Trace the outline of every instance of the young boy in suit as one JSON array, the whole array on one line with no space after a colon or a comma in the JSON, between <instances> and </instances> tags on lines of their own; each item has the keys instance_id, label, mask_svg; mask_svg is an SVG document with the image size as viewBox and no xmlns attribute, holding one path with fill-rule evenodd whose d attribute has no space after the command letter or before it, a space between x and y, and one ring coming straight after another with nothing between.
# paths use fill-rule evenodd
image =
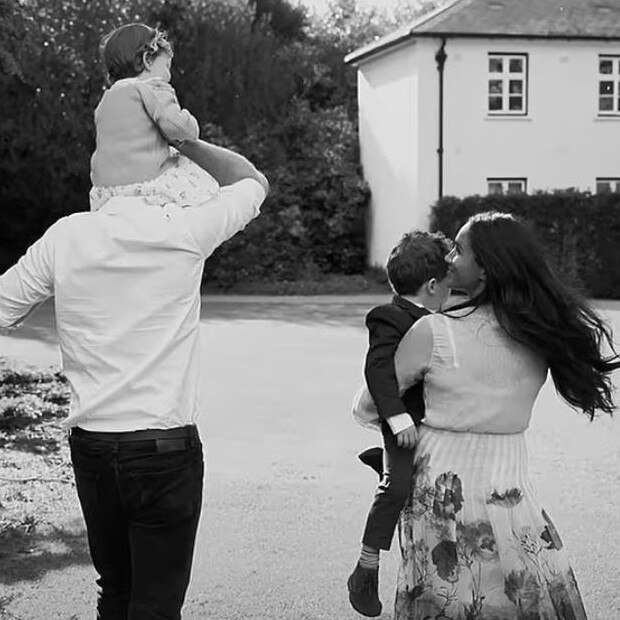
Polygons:
<instances>
[{"instance_id":1,"label":"young boy in suit","mask_svg":"<svg viewBox=\"0 0 620 620\"><path fill-rule=\"evenodd\" d=\"M448 265L444 259L451 249L451 242L442 234L415 230L406 234L391 252L387 264L388 279L395 294L391 303L373 308L365 317L369 335L369 346L365 363L365 378L368 389L375 403L380 421L384 447L382 477L369 512L363 536L360 558L348 581L349 599L355 610L366 616L379 616L382 608L378 595L379 554L381 549L389 550L399 515L410 491L413 471L413 455L411 451L415 444L417 432L416 427L424 416L423 384L418 382L401 396L395 374L394 355L401 339L419 318L441 308L449 293ZM372 449L360 455L361 460L372 466L372 452L376 453L381 449ZM379 466L375 462L374 467L380 473Z\"/></svg>"}]
</instances>

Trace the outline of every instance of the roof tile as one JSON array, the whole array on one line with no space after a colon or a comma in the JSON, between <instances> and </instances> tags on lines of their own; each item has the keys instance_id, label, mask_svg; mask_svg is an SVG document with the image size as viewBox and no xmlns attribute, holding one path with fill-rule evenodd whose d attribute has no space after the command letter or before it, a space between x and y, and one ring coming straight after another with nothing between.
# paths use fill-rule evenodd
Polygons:
<instances>
[{"instance_id":1,"label":"roof tile","mask_svg":"<svg viewBox=\"0 0 620 620\"><path fill-rule=\"evenodd\" d=\"M382 50L416 36L470 36L567 38L620 39L620 0L451 0L447 4L400 29L351 53L345 58L345 62L355 62L373 55Z\"/></svg>"},{"instance_id":2,"label":"roof tile","mask_svg":"<svg viewBox=\"0 0 620 620\"><path fill-rule=\"evenodd\" d=\"M410 30L412 34L432 33L443 34L483 34L516 36L587 37L620 37L620 2L616 0L458 0L442 10L411 25Z\"/></svg>"}]
</instances>

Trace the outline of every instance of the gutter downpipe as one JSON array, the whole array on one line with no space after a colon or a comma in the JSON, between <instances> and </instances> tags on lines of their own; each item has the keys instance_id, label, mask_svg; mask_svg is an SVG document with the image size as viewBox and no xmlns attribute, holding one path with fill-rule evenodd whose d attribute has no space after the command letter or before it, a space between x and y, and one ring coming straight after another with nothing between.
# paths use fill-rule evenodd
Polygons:
<instances>
[{"instance_id":1,"label":"gutter downpipe","mask_svg":"<svg viewBox=\"0 0 620 620\"><path fill-rule=\"evenodd\" d=\"M438 146L437 150L438 158L438 199L443 198L444 170L444 163L443 159L444 151L444 68L447 55L445 51L446 41L446 37L442 37L440 46L435 55L439 79L438 126Z\"/></svg>"}]
</instances>

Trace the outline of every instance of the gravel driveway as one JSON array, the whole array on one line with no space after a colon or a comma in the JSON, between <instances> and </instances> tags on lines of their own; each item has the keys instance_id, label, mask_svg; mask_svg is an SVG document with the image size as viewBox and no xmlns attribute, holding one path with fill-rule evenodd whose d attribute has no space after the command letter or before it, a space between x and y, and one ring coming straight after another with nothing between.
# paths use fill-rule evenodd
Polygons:
<instances>
[{"instance_id":1,"label":"gravel driveway","mask_svg":"<svg viewBox=\"0 0 620 620\"><path fill-rule=\"evenodd\" d=\"M192 580L184 614L185 620L350 620L362 618L349 609L344 582L357 557L359 537L375 484L375 476L356 462L357 451L378 442L378 436L355 425L349 414L350 399L360 382L366 339L362 318L368 308L386 298L370 297L298 298L249 298L217 297L204 299L202 324L204 389L201 428L207 463L206 491ZM538 401L529 435L533 472L539 493L562 535L572 562L591 620L620 620L620 423L617 418L590 423L561 404L548 384ZM5 617L23 620L81 619L94 618L95 573L84 556L59 543L54 549L65 561L53 562L33 580L7 584L0 573L0 597L12 595ZM18 333L0 337L0 354L40 365L58 364L52 312L46 305ZM383 558L380 588L386 611L381 618L391 619L397 557L394 550ZM597 304L611 317L620 335L620 303ZM75 531L83 531L76 506Z\"/></svg>"}]
</instances>

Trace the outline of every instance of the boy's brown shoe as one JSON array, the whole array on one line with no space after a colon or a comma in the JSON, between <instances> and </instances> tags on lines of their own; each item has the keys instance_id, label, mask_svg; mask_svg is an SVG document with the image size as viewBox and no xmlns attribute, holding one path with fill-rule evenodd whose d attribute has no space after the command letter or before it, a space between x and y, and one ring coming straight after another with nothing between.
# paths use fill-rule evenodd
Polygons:
<instances>
[{"instance_id":1,"label":"boy's brown shoe","mask_svg":"<svg viewBox=\"0 0 620 620\"><path fill-rule=\"evenodd\" d=\"M347 583L349 594L349 599L352 606L357 612L365 616L372 617L380 616L382 609L382 605L378 596L378 569L368 569L363 567L358 563L349 578Z\"/></svg>"}]
</instances>

